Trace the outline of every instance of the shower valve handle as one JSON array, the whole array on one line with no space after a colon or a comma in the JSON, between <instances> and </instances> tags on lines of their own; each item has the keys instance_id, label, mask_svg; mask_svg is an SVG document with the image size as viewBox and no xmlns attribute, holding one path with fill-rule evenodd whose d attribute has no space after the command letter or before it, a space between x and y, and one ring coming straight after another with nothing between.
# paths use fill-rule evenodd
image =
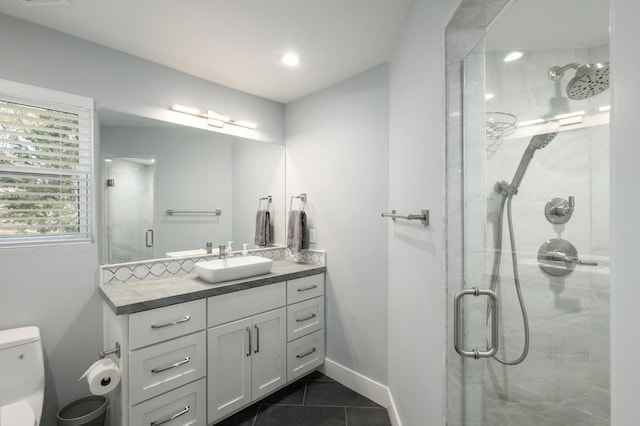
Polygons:
<instances>
[{"instance_id":1,"label":"shower valve handle","mask_svg":"<svg viewBox=\"0 0 640 426\"><path fill-rule=\"evenodd\" d=\"M594 261L585 261L581 260L577 257L573 256L570 256L565 253L561 251L555 251L549 254L550 260L557 261L562 261L566 263L576 264L588 266L598 266L598 263Z\"/></svg>"},{"instance_id":2,"label":"shower valve handle","mask_svg":"<svg viewBox=\"0 0 640 426\"><path fill-rule=\"evenodd\" d=\"M569 241L562 239L551 239L542 244L538 252L537 258L539 267L546 273L552 276L565 276L571 274L577 265L592 266L598 266L597 261L584 261L579 258L577 250Z\"/></svg>"},{"instance_id":3,"label":"shower valve handle","mask_svg":"<svg viewBox=\"0 0 640 426\"><path fill-rule=\"evenodd\" d=\"M569 196L567 200L560 198L555 198L548 202L545 207L545 215L548 221L554 224L563 224L569 221L575 209L575 196Z\"/></svg>"}]
</instances>

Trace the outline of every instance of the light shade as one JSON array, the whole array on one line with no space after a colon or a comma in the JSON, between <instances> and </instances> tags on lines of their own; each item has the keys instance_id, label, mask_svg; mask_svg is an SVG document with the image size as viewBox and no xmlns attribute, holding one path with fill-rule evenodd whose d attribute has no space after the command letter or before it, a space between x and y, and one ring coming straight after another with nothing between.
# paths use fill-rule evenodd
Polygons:
<instances>
[{"instance_id":1,"label":"light shade","mask_svg":"<svg viewBox=\"0 0 640 426\"><path fill-rule=\"evenodd\" d=\"M176 104L171 107L171 109L175 111L192 115L198 115L201 113L198 109L181 105L177 104Z\"/></svg>"},{"instance_id":2,"label":"light shade","mask_svg":"<svg viewBox=\"0 0 640 426\"><path fill-rule=\"evenodd\" d=\"M226 124L252 129L258 128L256 123L243 120L236 120L224 114L222 114L212 110L208 110L206 114L199 111L198 109L176 104L171 107L171 110L187 114L206 119L209 126L221 128Z\"/></svg>"}]
</instances>

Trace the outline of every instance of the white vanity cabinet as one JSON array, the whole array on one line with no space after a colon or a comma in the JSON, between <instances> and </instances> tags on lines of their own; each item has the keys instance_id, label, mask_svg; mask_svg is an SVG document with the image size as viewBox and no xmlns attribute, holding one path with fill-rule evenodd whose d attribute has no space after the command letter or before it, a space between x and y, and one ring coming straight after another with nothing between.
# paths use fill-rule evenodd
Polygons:
<instances>
[{"instance_id":1,"label":"white vanity cabinet","mask_svg":"<svg viewBox=\"0 0 640 426\"><path fill-rule=\"evenodd\" d=\"M121 345L120 361L122 383L110 396L112 406L111 421L112 426L133 426L169 423L173 426L206 425L206 317L206 300L197 300L126 315L116 315L106 306L104 310L105 342L117 342Z\"/></svg>"},{"instance_id":2,"label":"white vanity cabinet","mask_svg":"<svg viewBox=\"0 0 640 426\"><path fill-rule=\"evenodd\" d=\"M324 274L320 274L287 281L287 381L290 382L315 369L323 363L325 354L324 311Z\"/></svg>"},{"instance_id":3,"label":"white vanity cabinet","mask_svg":"<svg viewBox=\"0 0 640 426\"><path fill-rule=\"evenodd\" d=\"M208 422L214 422L283 386L286 382L286 282L273 284L214 297L208 299L209 322L208 337Z\"/></svg>"},{"instance_id":4,"label":"white vanity cabinet","mask_svg":"<svg viewBox=\"0 0 640 426\"><path fill-rule=\"evenodd\" d=\"M213 296L129 314L118 314L106 302L104 306L105 347L120 342L122 383L110 395L110 426L129 426L169 424L173 426L211 425L275 391L288 383L320 366L324 360L324 273L242 289L215 291ZM130 312L139 308L125 305Z\"/></svg>"},{"instance_id":5,"label":"white vanity cabinet","mask_svg":"<svg viewBox=\"0 0 640 426\"><path fill-rule=\"evenodd\" d=\"M208 329L208 421L213 422L263 397L282 386L286 383L286 308L281 308L258 315Z\"/></svg>"}]
</instances>

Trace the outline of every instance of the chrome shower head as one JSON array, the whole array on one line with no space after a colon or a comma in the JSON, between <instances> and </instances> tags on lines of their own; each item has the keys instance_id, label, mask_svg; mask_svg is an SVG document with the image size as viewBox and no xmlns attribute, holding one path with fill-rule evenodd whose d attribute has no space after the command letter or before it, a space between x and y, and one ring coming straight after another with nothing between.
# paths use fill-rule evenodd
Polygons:
<instances>
[{"instance_id":1,"label":"chrome shower head","mask_svg":"<svg viewBox=\"0 0 640 426\"><path fill-rule=\"evenodd\" d=\"M576 74L566 87L566 92L569 98L573 100L580 100L590 98L608 89L609 87L609 61L601 63L589 64L582 65L575 63L571 63L562 67L556 66L550 68L548 74L551 79L556 81L563 77L564 72L568 69L576 69Z\"/></svg>"}]
</instances>

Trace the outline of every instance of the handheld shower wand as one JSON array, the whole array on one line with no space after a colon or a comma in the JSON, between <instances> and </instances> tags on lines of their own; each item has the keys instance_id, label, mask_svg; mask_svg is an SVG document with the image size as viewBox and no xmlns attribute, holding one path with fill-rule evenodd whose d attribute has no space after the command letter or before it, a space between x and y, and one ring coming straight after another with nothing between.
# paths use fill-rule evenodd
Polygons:
<instances>
[{"instance_id":1,"label":"handheld shower wand","mask_svg":"<svg viewBox=\"0 0 640 426\"><path fill-rule=\"evenodd\" d=\"M506 194L510 196L517 194L519 187L529 165L534 156L535 152L545 147L554 139L558 132L536 135L532 138L523 155L510 185L505 181L500 181L496 183L494 187L495 191L501 194Z\"/></svg>"},{"instance_id":2,"label":"handheld shower wand","mask_svg":"<svg viewBox=\"0 0 640 426\"><path fill-rule=\"evenodd\" d=\"M546 147L556 136L557 132L534 135L525 150L511 183L504 181L497 182L494 186L495 191L501 194L501 198L495 244L495 253L490 280L490 290L495 291L499 281L502 247L503 219L506 204L513 273L515 289L522 314L524 333L524 343L521 355L516 359L510 361L495 354L493 358L504 365L516 365L522 362L527 357L529 349L529 323L525 304L521 289L517 262L516 247L513 226L511 203L514 195L516 194L527 169L536 151ZM492 309L498 309L490 302L487 306L486 317L488 322Z\"/></svg>"}]
</instances>

